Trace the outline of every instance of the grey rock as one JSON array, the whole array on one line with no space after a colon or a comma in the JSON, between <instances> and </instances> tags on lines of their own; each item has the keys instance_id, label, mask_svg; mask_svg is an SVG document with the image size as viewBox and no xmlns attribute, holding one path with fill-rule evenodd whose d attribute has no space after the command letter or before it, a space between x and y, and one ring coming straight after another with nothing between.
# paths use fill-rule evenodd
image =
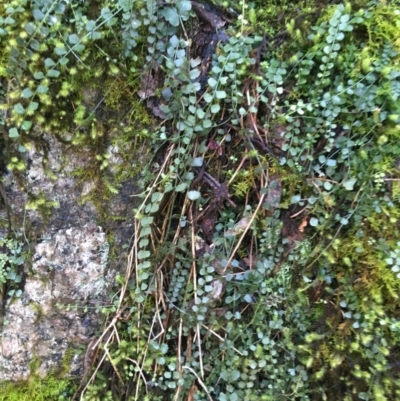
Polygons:
<instances>
[{"instance_id":1,"label":"grey rock","mask_svg":"<svg viewBox=\"0 0 400 401\"><path fill-rule=\"evenodd\" d=\"M103 315L98 310L111 303L110 295L116 273L124 271L126 258L126 246L133 234L133 209L137 201L132 195L139 192L137 179L124 182L118 193L108 200L98 199L107 213L100 216L99 207L90 200L83 202L81 198L97 187L96 180L76 178L73 173L77 169L89 169L93 167L93 150L83 146L79 148L60 142L52 135L40 134L38 140L26 145L28 151L23 155L27 168L23 173L5 172L1 178L10 203L13 231L24 245L27 256L23 269L22 296L8 299L4 306L4 325L0 330L0 381L9 380L15 381L28 379L33 361L38 367L36 372L42 376L62 369L66 376L81 376L84 369L84 359L87 346L100 332ZM106 147L112 155L107 177L112 176L114 167L123 162L117 147L110 142ZM31 198L44 197L48 203L45 212L32 206ZM118 258L110 259L109 237L112 237ZM7 215L5 205L0 201L0 221L6 221ZM7 235L7 227L4 223L0 225L0 236Z\"/></svg>"},{"instance_id":2,"label":"grey rock","mask_svg":"<svg viewBox=\"0 0 400 401\"><path fill-rule=\"evenodd\" d=\"M101 228L88 224L83 227L74 227L58 231L50 238L36 245L33 264L30 274L26 279L23 294L20 298L8 301L5 318L8 323L4 326L0 343L1 350L0 359L0 380L22 380L28 378L30 365L34 360L39 361L38 374L44 375L50 371L60 369L67 350L72 350L86 343L95 333L100 317L91 310L90 316L83 310L88 306L95 310L97 301L101 305L113 279L112 275L107 269L109 247L104 233ZM69 368L79 374L82 362L80 358L73 358ZM70 310L65 309L69 304Z\"/></svg>"}]
</instances>

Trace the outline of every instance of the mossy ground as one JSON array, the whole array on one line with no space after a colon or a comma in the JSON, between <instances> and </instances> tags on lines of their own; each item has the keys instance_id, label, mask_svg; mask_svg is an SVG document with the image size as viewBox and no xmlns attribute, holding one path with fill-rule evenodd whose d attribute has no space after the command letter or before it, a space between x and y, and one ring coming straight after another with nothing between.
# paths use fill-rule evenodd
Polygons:
<instances>
[{"instance_id":1,"label":"mossy ground","mask_svg":"<svg viewBox=\"0 0 400 401\"><path fill-rule=\"evenodd\" d=\"M71 381L66 379L61 379L53 376L49 376L43 379L33 376L28 381L15 383L16 382L0 383L0 401L58 401L69 400L72 395L72 390Z\"/></svg>"}]
</instances>

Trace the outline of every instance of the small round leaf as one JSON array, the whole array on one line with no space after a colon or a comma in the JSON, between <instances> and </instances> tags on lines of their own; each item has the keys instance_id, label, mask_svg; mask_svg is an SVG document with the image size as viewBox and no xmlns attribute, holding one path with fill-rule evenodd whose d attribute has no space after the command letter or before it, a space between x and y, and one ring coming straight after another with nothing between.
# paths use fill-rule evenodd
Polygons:
<instances>
[{"instance_id":1,"label":"small round leaf","mask_svg":"<svg viewBox=\"0 0 400 401\"><path fill-rule=\"evenodd\" d=\"M201 194L199 191L193 190L194 191L190 191L187 193L187 197L191 200L193 201L199 198L200 198Z\"/></svg>"}]
</instances>

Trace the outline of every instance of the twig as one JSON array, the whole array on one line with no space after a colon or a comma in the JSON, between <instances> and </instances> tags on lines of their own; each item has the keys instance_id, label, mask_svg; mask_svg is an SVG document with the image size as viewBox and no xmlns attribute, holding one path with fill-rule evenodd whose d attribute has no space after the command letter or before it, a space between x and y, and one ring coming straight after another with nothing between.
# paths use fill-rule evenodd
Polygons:
<instances>
[{"instance_id":1,"label":"twig","mask_svg":"<svg viewBox=\"0 0 400 401\"><path fill-rule=\"evenodd\" d=\"M187 366L183 366L183 369L186 369L192 372L196 377L200 385L201 385L208 396L210 401L214 401L213 400L204 383L203 382L193 369Z\"/></svg>"},{"instance_id":2,"label":"twig","mask_svg":"<svg viewBox=\"0 0 400 401\"><path fill-rule=\"evenodd\" d=\"M133 363L137 366L139 373L142 378L145 385L146 393L147 395L148 393L148 391L147 382L142 370L137 362L137 361L134 360L130 358L127 358L127 360L131 361Z\"/></svg>"},{"instance_id":3,"label":"twig","mask_svg":"<svg viewBox=\"0 0 400 401\"><path fill-rule=\"evenodd\" d=\"M198 322L196 326L197 336L197 340L199 353L199 357L200 367L201 376L204 380L204 372L202 355L201 340L200 330L200 326Z\"/></svg>"},{"instance_id":4,"label":"twig","mask_svg":"<svg viewBox=\"0 0 400 401\"><path fill-rule=\"evenodd\" d=\"M181 378L182 378L182 371L181 356L182 336L182 331L183 321L181 317L180 320L179 328L178 345L178 356L177 360L178 364L178 371ZM181 390L181 386L179 385L176 392L174 399L174 401L177 401Z\"/></svg>"},{"instance_id":5,"label":"twig","mask_svg":"<svg viewBox=\"0 0 400 401\"><path fill-rule=\"evenodd\" d=\"M194 296L195 304L197 304L197 279L196 258L196 248L195 250L196 243L196 239L194 230L195 228L192 223L191 230L191 249L193 261L192 263L193 281ZM197 341L199 350L200 368L202 378L204 378L203 362L202 359L201 346L200 327L198 322L196 326L197 337ZM190 209L189 214L190 220L193 221L192 209Z\"/></svg>"},{"instance_id":6,"label":"twig","mask_svg":"<svg viewBox=\"0 0 400 401\"><path fill-rule=\"evenodd\" d=\"M114 327L123 311L128 307L123 307L123 308L119 310L112 320L111 322L103 332L103 333L99 338L96 343L92 346L92 349L95 349L100 343L109 330Z\"/></svg>"},{"instance_id":7,"label":"twig","mask_svg":"<svg viewBox=\"0 0 400 401\"><path fill-rule=\"evenodd\" d=\"M247 159L247 156L244 156L241 161L239 165L232 176L227 185L229 186L233 181L238 173L242 167L244 163Z\"/></svg>"},{"instance_id":8,"label":"twig","mask_svg":"<svg viewBox=\"0 0 400 401\"><path fill-rule=\"evenodd\" d=\"M306 208L307 210L308 205L307 203L307 205L298 212L297 212L294 214L290 216L290 218L294 218L301 214Z\"/></svg>"},{"instance_id":9,"label":"twig","mask_svg":"<svg viewBox=\"0 0 400 401\"><path fill-rule=\"evenodd\" d=\"M231 206L235 207L237 206L230 198L230 196L226 185L224 184L219 183L215 178L205 171L203 174L199 168L194 168L194 169L198 174L202 173L203 175L203 179L206 183L210 185L213 190L214 194L214 195L217 199L221 198L227 201Z\"/></svg>"},{"instance_id":10,"label":"twig","mask_svg":"<svg viewBox=\"0 0 400 401\"><path fill-rule=\"evenodd\" d=\"M225 342L225 340L214 331L205 325L203 323L202 326L203 327L219 339L220 341ZM239 350L234 347L232 347L232 349L242 356L244 356L244 354L239 351Z\"/></svg>"},{"instance_id":11,"label":"twig","mask_svg":"<svg viewBox=\"0 0 400 401\"><path fill-rule=\"evenodd\" d=\"M232 261L233 258L235 254L239 248L245 236L256 216L258 212L261 207L265 197L265 193L263 194L262 194L259 202L257 207L250 220L248 224L244 230L241 237L238 242L230 257L229 258L223 271L224 274L225 272Z\"/></svg>"},{"instance_id":12,"label":"twig","mask_svg":"<svg viewBox=\"0 0 400 401\"><path fill-rule=\"evenodd\" d=\"M115 365L112 360L112 358L107 347L105 347L104 350L106 355L107 355L110 362L115 372L120 380L122 384L123 385L124 385L124 381L122 379Z\"/></svg>"},{"instance_id":13,"label":"twig","mask_svg":"<svg viewBox=\"0 0 400 401\"><path fill-rule=\"evenodd\" d=\"M104 353L100 361L97 365L95 369L95 370L90 378L87 382L81 393L80 400L82 401L83 399L82 397L88 386L90 382L92 382L95 378L97 374L97 373L105 359L107 355L108 354ZM106 342L105 347L106 348L108 344L111 340L112 339L112 335L110 334ZM94 348L93 346L92 349Z\"/></svg>"}]
</instances>

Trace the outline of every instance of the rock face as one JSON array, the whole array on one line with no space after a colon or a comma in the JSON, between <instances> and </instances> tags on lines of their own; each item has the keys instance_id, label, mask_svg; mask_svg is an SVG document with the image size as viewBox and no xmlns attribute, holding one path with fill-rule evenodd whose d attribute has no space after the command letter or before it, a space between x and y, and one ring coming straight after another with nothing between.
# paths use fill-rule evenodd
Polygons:
<instances>
[{"instance_id":1,"label":"rock face","mask_svg":"<svg viewBox=\"0 0 400 401\"><path fill-rule=\"evenodd\" d=\"M26 379L30 374L29 365L34 359L40 363L37 373L44 375L50 371L60 369L67 351L86 344L87 340L94 336L99 317L91 311L84 311L88 304L95 310L96 302L103 302L112 279L112 274L107 275L107 267L109 247L102 229L94 224L89 224L83 227L74 227L60 230L54 235L36 245L31 273L26 279L22 296L7 305L5 317L6 324L2 332L0 362L0 380L17 380ZM73 358L70 367L72 373L79 374L82 364L80 358Z\"/></svg>"},{"instance_id":2,"label":"rock face","mask_svg":"<svg viewBox=\"0 0 400 401\"><path fill-rule=\"evenodd\" d=\"M95 178L83 180L76 178L75 171L90 171L95 156L90 149L72 149L49 135L42 135L40 139L46 146L39 146L37 141L33 141L24 156L27 169L22 173L7 172L3 177L3 186L7 195L13 230L25 245L25 263L21 272L23 278L21 287L22 295L17 298L5 298L3 307L4 325L0 330L0 380L23 380L29 377L33 361L36 367L36 372L43 376L61 369L71 376L81 376L84 369L83 363L87 345L99 332L102 316L97 311L110 303L110 294L116 272L124 270L124 244L128 244L133 232L132 210L134 206L132 195L138 192L134 179L125 181L117 194L107 201L99 200L104 211L101 216L97 202L81 200L99 183ZM123 161L118 154L118 147L114 146L112 158L114 162L113 168ZM110 258L110 237L119 257L115 262ZM0 203L0 217L4 222L7 217L5 205ZM0 229L0 237L7 234L5 224Z\"/></svg>"}]
</instances>

